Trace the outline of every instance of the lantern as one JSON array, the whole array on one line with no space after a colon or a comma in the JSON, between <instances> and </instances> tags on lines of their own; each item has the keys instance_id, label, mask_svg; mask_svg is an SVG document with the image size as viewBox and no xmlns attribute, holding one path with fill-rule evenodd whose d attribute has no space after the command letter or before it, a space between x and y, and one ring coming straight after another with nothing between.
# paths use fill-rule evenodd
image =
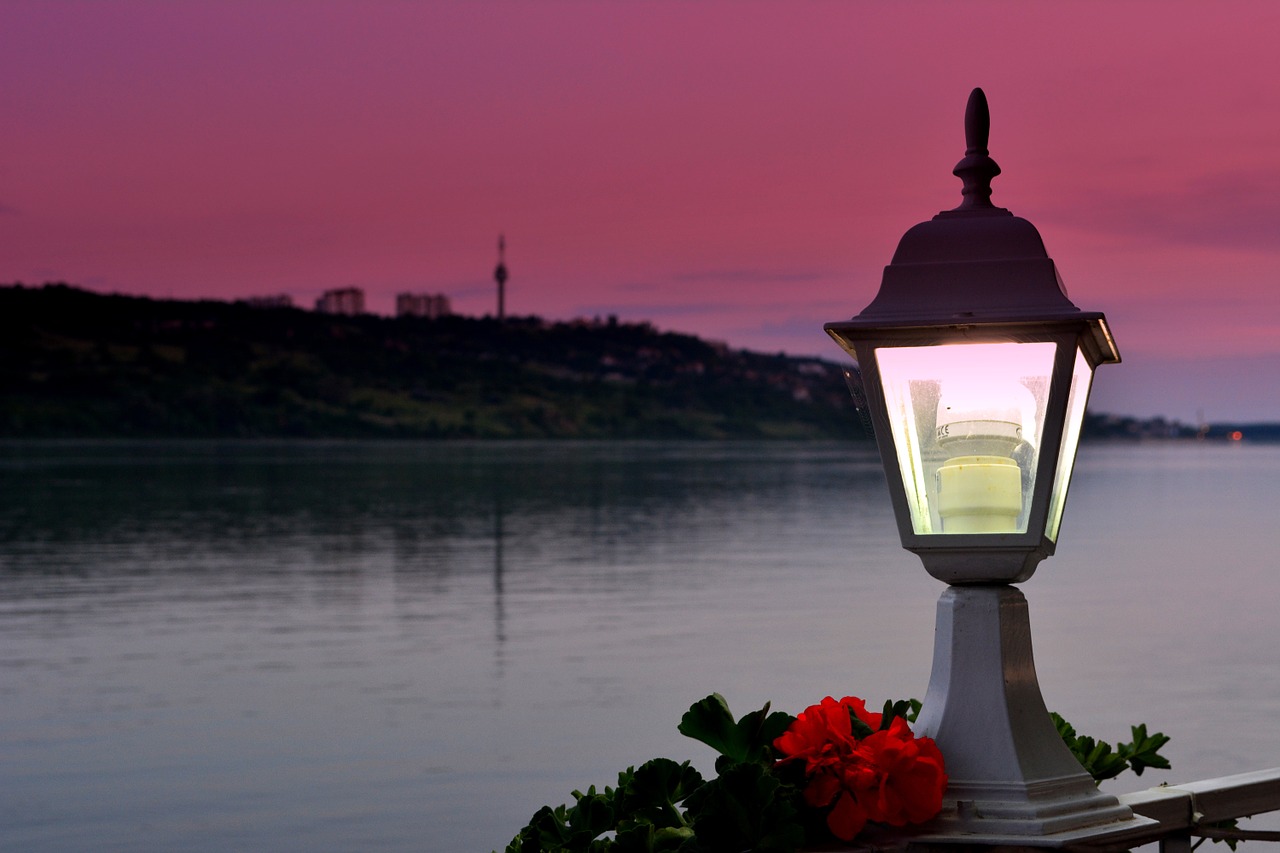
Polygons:
<instances>
[{"instance_id":1,"label":"lantern","mask_svg":"<svg viewBox=\"0 0 1280 853\"><path fill-rule=\"evenodd\" d=\"M1102 840L1115 845L1150 823L1101 791L1063 743L1043 702L1033 664L1027 601L1011 584L1026 580L1056 546L1095 367L1121 360L1104 316L1073 305L1034 225L991 203L991 179L1001 171L987 152L989 117L984 93L975 88L965 113L967 153L954 171L964 182L962 204L906 231L871 303L852 320L826 324L825 329L857 362L856 374L874 427L904 547L919 555L930 574L950 584L939 600L932 673L915 731L938 742L950 778L942 812L916 841L1025 846L1058 846Z\"/></svg>"},{"instance_id":2,"label":"lantern","mask_svg":"<svg viewBox=\"0 0 1280 853\"><path fill-rule=\"evenodd\" d=\"M1080 311L1071 301L1034 225L990 204L990 179L1000 172L986 150L989 120L984 93L975 89L966 112L967 153L954 172L965 181L962 204L910 229L901 240L873 301L852 320L826 324L825 329L856 361L886 473L904 547L918 554L931 574L949 583L1020 582L1030 577L1039 561L1054 552L1095 366L1121 360L1102 313Z\"/></svg>"}]
</instances>

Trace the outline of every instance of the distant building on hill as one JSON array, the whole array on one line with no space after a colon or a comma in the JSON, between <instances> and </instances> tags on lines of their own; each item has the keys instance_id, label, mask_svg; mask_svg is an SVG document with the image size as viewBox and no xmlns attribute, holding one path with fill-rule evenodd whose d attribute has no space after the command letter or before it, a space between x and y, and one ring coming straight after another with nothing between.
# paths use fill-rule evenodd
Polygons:
<instances>
[{"instance_id":1,"label":"distant building on hill","mask_svg":"<svg viewBox=\"0 0 1280 853\"><path fill-rule=\"evenodd\" d=\"M362 289L354 287L334 289L326 291L316 301L315 310L321 313L350 315L356 315L365 313L364 293Z\"/></svg>"},{"instance_id":2,"label":"distant building on hill","mask_svg":"<svg viewBox=\"0 0 1280 853\"><path fill-rule=\"evenodd\" d=\"M240 301L254 308L291 308L295 306L292 297L286 294L253 296L238 301Z\"/></svg>"},{"instance_id":3,"label":"distant building on hill","mask_svg":"<svg viewBox=\"0 0 1280 853\"><path fill-rule=\"evenodd\" d=\"M407 292L398 294L396 298L396 317L414 316L434 319L447 316L452 313L449 298L443 294L416 294Z\"/></svg>"}]
</instances>

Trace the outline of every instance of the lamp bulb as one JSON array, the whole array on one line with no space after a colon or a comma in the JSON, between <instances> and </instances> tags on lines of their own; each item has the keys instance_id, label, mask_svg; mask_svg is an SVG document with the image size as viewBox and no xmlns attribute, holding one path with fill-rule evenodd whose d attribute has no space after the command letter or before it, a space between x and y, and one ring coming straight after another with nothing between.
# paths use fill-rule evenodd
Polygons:
<instances>
[{"instance_id":1,"label":"lamp bulb","mask_svg":"<svg viewBox=\"0 0 1280 853\"><path fill-rule=\"evenodd\" d=\"M1024 440L1024 432L1033 422L1035 400L1029 390L1019 382L961 380L944 384L938 402L936 424L936 443L950 457L937 471L939 510L945 533L985 533L1014 532L1022 509L1022 471L1013 457Z\"/></svg>"}]
</instances>

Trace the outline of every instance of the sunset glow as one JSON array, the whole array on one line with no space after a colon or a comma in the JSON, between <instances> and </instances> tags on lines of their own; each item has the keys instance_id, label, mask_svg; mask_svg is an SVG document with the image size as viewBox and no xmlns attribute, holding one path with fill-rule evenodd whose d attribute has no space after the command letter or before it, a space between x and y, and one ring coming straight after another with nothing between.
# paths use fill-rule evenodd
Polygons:
<instances>
[{"instance_id":1,"label":"sunset glow","mask_svg":"<svg viewBox=\"0 0 1280 853\"><path fill-rule=\"evenodd\" d=\"M992 107L991 154L1001 167L992 200L1037 226L1077 305L1106 312L1125 362L1098 375L1094 409L1184 420L1280 420L1280 118L1280 5L1265 3L613 3L71 2L8 2L0 12L0 65L5 136L0 156L0 283L62 281L98 290L186 298L287 294L305 308L326 288L360 286L374 312L390 313L398 291L445 293L460 314L494 313L497 237L506 234L506 312L560 319L611 314L758 350L845 358L821 330L823 322L848 318L868 304L904 230L961 200L952 168L964 153L963 113L970 88L982 86Z\"/></svg>"}]
</instances>

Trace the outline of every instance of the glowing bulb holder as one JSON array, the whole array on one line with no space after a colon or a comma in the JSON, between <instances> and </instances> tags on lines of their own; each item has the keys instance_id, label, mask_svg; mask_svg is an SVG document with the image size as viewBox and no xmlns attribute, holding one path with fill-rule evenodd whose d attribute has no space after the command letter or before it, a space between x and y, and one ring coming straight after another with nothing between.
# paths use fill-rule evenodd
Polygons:
<instances>
[{"instance_id":1,"label":"glowing bulb holder","mask_svg":"<svg viewBox=\"0 0 1280 853\"><path fill-rule=\"evenodd\" d=\"M937 470L938 509L944 532L956 534L991 533L1010 533L1015 531L1022 508L1021 471L1013 459L1000 456L964 456L950 459Z\"/></svg>"},{"instance_id":2,"label":"glowing bulb holder","mask_svg":"<svg viewBox=\"0 0 1280 853\"><path fill-rule=\"evenodd\" d=\"M951 456L934 473L937 511L942 532L955 534L998 533L1018 533L1024 504L1022 471L1013 454L1024 444L1024 428L1034 428L1036 401L1026 388L1015 382L979 384L980 375L967 377L968 383L950 382L943 386L937 406L935 441L937 447Z\"/></svg>"}]
</instances>

